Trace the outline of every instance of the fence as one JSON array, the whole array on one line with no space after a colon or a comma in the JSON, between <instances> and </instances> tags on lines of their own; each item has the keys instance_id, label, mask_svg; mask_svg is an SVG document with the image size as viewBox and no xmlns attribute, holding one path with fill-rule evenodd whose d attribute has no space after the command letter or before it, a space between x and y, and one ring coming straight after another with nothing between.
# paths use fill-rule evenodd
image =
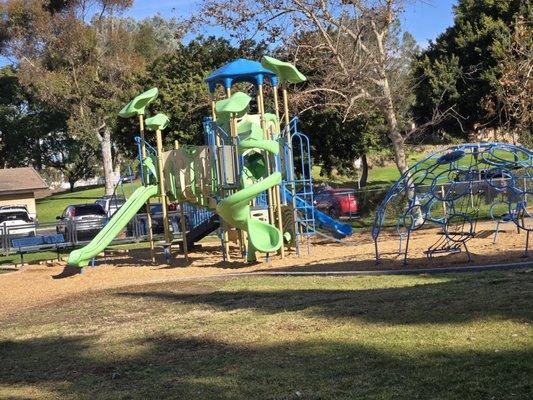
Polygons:
<instances>
[{"instance_id":1,"label":"fence","mask_svg":"<svg viewBox=\"0 0 533 400\"><path fill-rule=\"evenodd\" d=\"M13 244L13 240L31 237L48 237L53 235L62 234L64 241L56 244L61 244L63 248L72 248L82 246L90 242L93 238L104 225L101 220L91 219L80 221L69 220L63 224L54 222L41 223L37 222L12 226L0 223L0 253L5 256L19 252L19 247ZM147 240L147 215L141 213L136 215L110 244L123 244L140 242ZM163 221L161 213L152 214L152 221L155 240L164 240ZM174 211L169 213L169 224L174 236L181 235L181 228L179 212ZM186 214L186 226L188 230L203 219L201 215L191 214L190 218ZM40 249L32 249L36 252Z\"/></svg>"}]
</instances>

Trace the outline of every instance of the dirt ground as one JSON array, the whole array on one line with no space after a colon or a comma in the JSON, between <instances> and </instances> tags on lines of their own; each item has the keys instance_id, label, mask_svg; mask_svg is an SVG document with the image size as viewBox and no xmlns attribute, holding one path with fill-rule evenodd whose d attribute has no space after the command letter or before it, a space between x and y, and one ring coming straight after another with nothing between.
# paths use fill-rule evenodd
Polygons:
<instances>
[{"instance_id":1,"label":"dirt ground","mask_svg":"<svg viewBox=\"0 0 533 400\"><path fill-rule=\"evenodd\" d=\"M411 239L408 266L403 266L403 256L398 254L398 237L390 233L383 233L379 242L382 262L377 266L374 257L374 245L368 233L356 233L342 244L319 239L313 240L308 254L306 245L300 258L292 250L283 261L276 256L254 265L249 265L239 258L235 247L232 262L223 262L219 243L204 244L202 248L191 253L187 263L182 255L176 254L170 265L165 265L161 254L158 255L158 265L150 265L147 249L135 249L108 255L105 260L101 257L96 268L85 268L83 274L65 273L65 263L28 266L19 271L0 275L0 317L13 314L20 310L40 306L50 302L67 301L72 296L81 296L85 293L126 286L220 276L256 271L308 271L315 272L408 269L419 269L469 265L465 252L440 255L429 261L423 252L440 237L435 229L424 229L414 233ZM484 265L502 263L524 262L525 233L517 233L514 225L508 224L502 227L497 243L493 245L494 223L478 223L477 236L467 243L473 258L471 265ZM533 261L533 255L528 259Z\"/></svg>"}]
</instances>

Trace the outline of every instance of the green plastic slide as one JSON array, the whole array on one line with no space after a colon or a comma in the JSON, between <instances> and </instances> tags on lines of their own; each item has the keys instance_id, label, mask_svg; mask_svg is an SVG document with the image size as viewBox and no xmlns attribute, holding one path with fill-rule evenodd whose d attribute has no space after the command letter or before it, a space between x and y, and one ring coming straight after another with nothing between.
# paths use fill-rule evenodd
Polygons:
<instances>
[{"instance_id":1,"label":"green plastic slide","mask_svg":"<svg viewBox=\"0 0 533 400\"><path fill-rule=\"evenodd\" d=\"M266 252L264 253L275 252L280 248L282 242L282 237L280 231L275 227L267 223L252 218L250 214L250 209L249 202L261 193L269 188L280 184L282 179L281 173L276 172L265 178L229 196L221 201L218 205L216 211L226 222L240 229L245 230L248 234L249 243L248 256L248 261L255 261L255 251Z\"/></svg>"},{"instance_id":2,"label":"green plastic slide","mask_svg":"<svg viewBox=\"0 0 533 400\"><path fill-rule=\"evenodd\" d=\"M87 265L91 259L103 251L135 215L137 212L146 202L150 198L159 194L158 185L149 185L138 188L127 201L113 216L101 231L95 237L90 243L83 247L75 250L71 252L68 258L68 265L82 267Z\"/></svg>"}]
</instances>

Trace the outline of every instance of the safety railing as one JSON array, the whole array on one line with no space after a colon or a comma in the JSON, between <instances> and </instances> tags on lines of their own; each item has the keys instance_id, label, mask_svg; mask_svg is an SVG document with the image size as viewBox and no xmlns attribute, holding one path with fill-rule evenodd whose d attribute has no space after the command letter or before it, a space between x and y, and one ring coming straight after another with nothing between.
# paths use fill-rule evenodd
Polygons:
<instances>
[{"instance_id":1,"label":"safety railing","mask_svg":"<svg viewBox=\"0 0 533 400\"><path fill-rule=\"evenodd\" d=\"M142 148L144 144L144 146L146 151L146 155L147 157L151 155L157 155L157 150L145 140L139 136L135 136L134 140L137 145L138 150L139 168L140 173L141 177L141 182L146 182L144 174L144 161L142 155Z\"/></svg>"},{"instance_id":2,"label":"safety railing","mask_svg":"<svg viewBox=\"0 0 533 400\"><path fill-rule=\"evenodd\" d=\"M22 251L27 252L37 252L48 249L44 240L42 246L34 245L33 240L21 241L16 239L33 238L46 238L61 234L64 240L58 243L56 239L55 244L61 244L63 249L79 247L89 243L106 224L99 219L88 219L81 221L69 220L59 224L54 222L41 223L37 222L12 226L0 225L0 254L5 256ZM111 241L110 245L142 242L148 240L147 216L144 212L135 215L116 237ZM162 213L151 213L153 231L155 240L164 240L163 220ZM207 213L187 211L185 216L186 220L186 229L191 229L207 217ZM168 216L169 223L172 234L179 237L181 233L180 213L176 211L171 211ZM28 246L19 246L19 242L27 242Z\"/></svg>"}]
</instances>

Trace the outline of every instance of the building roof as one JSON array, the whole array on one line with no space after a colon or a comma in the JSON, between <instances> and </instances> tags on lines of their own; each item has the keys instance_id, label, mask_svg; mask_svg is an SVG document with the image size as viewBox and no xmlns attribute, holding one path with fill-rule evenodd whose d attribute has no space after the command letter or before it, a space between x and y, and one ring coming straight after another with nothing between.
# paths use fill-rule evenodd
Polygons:
<instances>
[{"instance_id":1,"label":"building roof","mask_svg":"<svg viewBox=\"0 0 533 400\"><path fill-rule=\"evenodd\" d=\"M48 185L46 183L33 167L24 167L20 168L14 168L0 169L0 194L5 194L25 192L34 192L39 190L48 189Z\"/></svg>"}]
</instances>

